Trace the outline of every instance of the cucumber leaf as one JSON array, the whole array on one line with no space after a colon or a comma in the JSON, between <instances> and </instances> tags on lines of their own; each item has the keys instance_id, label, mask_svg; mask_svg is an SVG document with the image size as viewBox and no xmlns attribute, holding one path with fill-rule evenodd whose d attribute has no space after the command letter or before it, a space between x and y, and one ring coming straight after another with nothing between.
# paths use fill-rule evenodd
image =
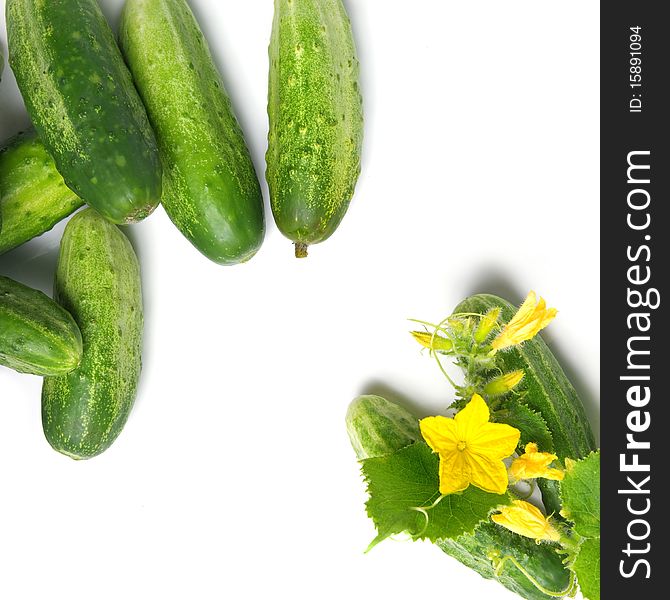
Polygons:
<instances>
[{"instance_id":1,"label":"cucumber leaf","mask_svg":"<svg viewBox=\"0 0 670 600\"><path fill-rule=\"evenodd\" d=\"M599 451L592 453L587 457L568 466L561 487L562 509L561 513L565 518L574 523L574 530L580 535L586 538L600 538L600 455Z\"/></svg>"},{"instance_id":2,"label":"cucumber leaf","mask_svg":"<svg viewBox=\"0 0 670 600\"><path fill-rule=\"evenodd\" d=\"M537 444L540 451L545 452L549 452L553 450L553 441L551 433L544 418L539 414L517 400L513 399L504 403L504 407L494 413L495 421L507 424L520 430L521 434L519 445L523 447L528 443L533 442Z\"/></svg>"},{"instance_id":3,"label":"cucumber leaf","mask_svg":"<svg viewBox=\"0 0 670 600\"><path fill-rule=\"evenodd\" d=\"M600 600L600 538L591 538L584 541L581 546L578 554L573 566L582 594L586 600Z\"/></svg>"},{"instance_id":4,"label":"cucumber leaf","mask_svg":"<svg viewBox=\"0 0 670 600\"><path fill-rule=\"evenodd\" d=\"M471 533L496 507L511 503L508 494L499 495L488 493L471 486L462 493L441 497L439 490L439 459L424 442L417 442L392 454L362 461L362 469L370 497L366 505L368 514L375 524L378 534L369 549L390 536L405 532L415 539L427 539L434 542L440 539L455 538L464 533Z\"/></svg>"}]
</instances>

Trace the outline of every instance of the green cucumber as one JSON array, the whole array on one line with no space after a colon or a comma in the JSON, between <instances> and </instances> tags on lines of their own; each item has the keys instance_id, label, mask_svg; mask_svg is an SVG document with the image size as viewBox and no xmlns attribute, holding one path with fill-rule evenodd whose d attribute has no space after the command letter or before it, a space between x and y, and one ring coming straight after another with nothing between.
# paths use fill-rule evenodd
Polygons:
<instances>
[{"instance_id":1,"label":"green cucumber","mask_svg":"<svg viewBox=\"0 0 670 600\"><path fill-rule=\"evenodd\" d=\"M262 194L253 163L231 103L206 41L194 16L185 0L128 0L123 10L120 29L121 46L156 133L164 168L163 206L175 225L199 251L216 263L234 264L248 260L257 252L263 240L265 227Z\"/></svg>"},{"instance_id":2,"label":"green cucumber","mask_svg":"<svg viewBox=\"0 0 670 600\"><path fill-rule=\"evenodd\" d=\"M92 210L88 209L75 215L68 224L63 235L55 281L55 299L72 314L82 332L84 351L80 366L65 377L45 378L42 395L42 420L46 438L54 449L75 459L88 459L105 451L119 435L133 406L140 374L143 316L139 263L130 243L123 233Z\"/></svg>"},{"instance_id":3,"label":"green cucumber","mask_svg":"<svg viewBox=\"0 0 670 600\"><path fill-rule=\"evenodd\" d=\"M6 143L0 151L0 211L4 225L0 235L0 255L48 231L82 205L83 201L70 190L57 170L54 162L35 132L31 131L17 135Z\"/></svg>"},{"instance_id":4,"label":"green cucumber","mask_svg":"<svg viewBox=\"0 0 670 600\"><path fill-rule=\"evenodd\" d=\"M359 82L359 66L350 22L341 0L275 0L275 13L269 50L270 64L268 113L270 123L266 173L274 217L280 231L295 243L297 257L306 256L308 245L319 243L331 236L340 224L349 206L361 168L361 154L363 135L363 113Z\"/></svg>"},{"instance_id":5,"label":"green cucumber","mask_svg":"<svg viewBox=\"0 0 670 600\"><path fill-rule=\"evenodd\" d=\"M347 430L351 444L359 460L380 457L390 454L421 439L418 421L416 417L404 408L379 396L373 395L365 395L359 397L350 404L346 418Z\"/></svg>"},{"instance_id":6,"label":"green cucumber","mask_svg":"<svg viewBox=\"0 0 670 600\"><path fill-rule=\"evenodd\" d=\"M71 371L78 366L82 356L82 337L79 329L73 318L67 311L41 292L0 275L0 364L22 373L46 376L62 375Z\"/></svg>"},{"instance_id":7,"label":"green cucumber","mask_svg":"<svg viewBox=\"0 0 670 600\"><path fill-rule=\"evenodd\" d=\"M161 194L161 166L155 139L145 111L108 24L96 0L6 0L6 14L10 62L34 126L68 185L76 194L112 222L121 224L139 221L149 215L159 203Z\"/></svg>"},{"instance_id":8,"label":"green cucumber","mask_svg":"<svg viewBox=\"0 0 670 600\"><path fill-rule=\"evenodd\" d=\"M495 579L512 591L529 600L546 600L551 597L542 592L519 570L508 560L498 575L492 558L501 559L506 556L511 556L546 589L558 591L569 588L570 574L563 564L563 557L556 552L553 546L546 544L537 545L534 541L514 534L490 522L479 524L473 535L462 535L456 540L442 540L436 544L443 551L488 579ZM417 417L405 408L377 396L362 396L355 400L350 407L346 418L347 429L358 459L362 460L392 453L413 442L421 439Z\"/></svg>"},{"instance_id":9,"label":"green cucumber","mask_svg":"<svg viewBox=\"0 0 670 600\"><path fill-rule=\"evenodd\" d=\"M596 448L595 439L580 398L551 351L539 335L521 345L501 351L498 355L503 371L524 370L525 376L517 390L523 394L521 401L544 418L552 435L554 453L562 460L567 457L574 459L583 458ZM509 302L496 296L485 294L470 297L457 306L453 313L469 313L484 314L491 308L498 307L502 308L501 321L508 322L518 310Z\"/></svg>"}]
</instances>

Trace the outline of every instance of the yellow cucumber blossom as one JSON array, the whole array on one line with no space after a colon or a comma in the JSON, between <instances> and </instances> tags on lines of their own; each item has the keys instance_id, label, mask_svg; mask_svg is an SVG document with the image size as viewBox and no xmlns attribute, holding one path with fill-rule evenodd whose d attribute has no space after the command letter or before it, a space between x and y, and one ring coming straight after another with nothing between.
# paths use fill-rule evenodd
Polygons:
<instances>
[{"instance_id":1,"label":"yellow cucumber blossom","mask_svg":"<svg viewBox=\"0 0 670 600\"><path fill-rule=\"evenodd\" d=\"M412 331L411 333L415 340L422 346L431 350L438 351L449 352L453 347L452 342L448 339L439 335L426 332Z\"/></svg>"},{"instance_id":2,"label":"yellow cucumber blossom","mask_svg":"<svg viewBox=\"0 0 670 600\"><path fill-rule=\"evenodd\" d=\"M511 346L518 345L532 338L543 329L555 318L557 311L555 308L547 308L545 300L541 297L538 302L535 292L531 291L524 302L511 320L507 323L498 336L494 339L492 346L494 350L500 350Z\"/></svg>"},{"instance_id":3,"label":"yellow cucumber blossom","mask_svg":"<svg viewBox=\"0 0 670 600\"><path fill-rule=\"evenodd\" d=\"M486 395L491 396L496 396L504 394L512 390L520 383L524 376L524 371L520 370L509 372L493 379L487 383L483 390Z\"/></svg>"},{"instance_id":4,"label":"yellow cucumber blossom","mask_svg":"<svg viewBox=\"0 0 670 600\"><path fill-rule=\"evenodd\" d=\"M540 478L555 480L561 480L565 477L563 470L549 467L550 464L558 458L555 454L547 453L538 451L538 446L534 443L530 443L525 446L525 453L513 461L509 469L510 476L513 481L525 479Z\"/></svg>"},{"instance_id":5,"label":"yellow cucumber blossom","mask_svg":"<svg viewBox=\"0 0 670 600\"><path fill-rule=\"evenodd\" d=\"M492 515L491 518L494 522L517 534L539 541L559 541L561 537L559 532L555 529L549 520L538 508L531 504L522 500L515 500L512 505L499 508L500 513Z\"/></svg>"},{"instance_id":6,"label":"yellow cucumber blossom","mask_svg":"<svg viewBox=\"0 0 670 600\"><path fill-rule=\"evenodd\" d=\"M496 325L501 312L501 308L497 307L488 311L481 319L473 337L477 343L483 343Z\"/></svg>"},{"instance_id":7,"label":"yellow cucumber blossom","mask_svg":"<svg viewBox=\"0 0 670 600\"><path fill-rule=\"evenodd\" d=\"M503 459L510 456L517 446L520 436L520 431L508 425L489 422L490 413L487 405L481 396L475 394L466 406L452 418L441 416L429 417L419 421L422 435L432 450L440 455L440 493L445 495L463 491L471 484L487 492L502 494L508 489L508 475Z\"/></svg>"}]
</instances>

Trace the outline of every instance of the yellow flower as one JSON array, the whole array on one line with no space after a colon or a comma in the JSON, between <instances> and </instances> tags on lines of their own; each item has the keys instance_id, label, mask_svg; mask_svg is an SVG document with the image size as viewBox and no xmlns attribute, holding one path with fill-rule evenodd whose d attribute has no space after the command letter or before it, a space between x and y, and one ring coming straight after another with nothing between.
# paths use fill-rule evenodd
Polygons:
<instances>
[{"instance_id":1,"label":"yellow flower","mask_svg":"<svg viewBox=\"0 0 670 600\"><path fill-rule=\"evenodd\" d=\"M481 396L475 394L470 401L453 419L441 416L424 418L420 423L421 433L431 449L440 455L440 492L445 495L465 490L471 484L487 492L502 494L507 490L508 478L503 459L511 455L518 444L520 431L508 425L489 422L489 408Z\"/></svg>"},{"instance_id":2,"label":"yellow flower","mask_svg":"<svg viewBox=\"0 0 670 600\"><path fill-rule=\"evenodd\" d=\"M501 513L492 515L491 518L494 522L517 534L540 541L560 541L560 534L538 508L527 502L520 500L515 500L512 505L499 508Z\"/></svg>"},{"instance_id":3,"label":"yellow flower","mask_svg":"<svg viewBox=\"0 0 670 600\"><path fill-rule=\"evenodd\" d=\"M449 352L453 347L452 342L448 339L439 335L426 332L412 331L411 334L419 344L426 348L440 352Z\"/></svg>"},{"instance_id":4,"label":"yellow flower","mask_svg":"<svg viewBox=\"0 0 670 600\"><path fill-rule=\"evenodd\" d=\"M556 480L562 480L564 476L564 472L559 469L548 467L558 457L554 454L542 452L538 452L538 446L534 443L530 443L525 446L525 453L513 461L509 469L512 480L516 481L524 479L541 478Z\"/></svg>"},{"instance_id":5,"label":"yellow flower","mask_svg":"<svg viewBox=\"0 0 670 600\"><path fill-rule=\"evenodd\" d=\"M544 328L555 318L557 311L555 308L546 308L546 302L542 297L538 302L535 292L531 291L522 305L514 316L507 324L495 339L492 344L493 349L498 350L519 344L534 337L540 331Z\"/></svg>"},{"instance_id":6,"label":"yellow flower","mask_svg":"<svg viewBox=\"0 0 670 600\"><path fill-rule=\"evenodd\" d=\"M483 390L486 395L491 396L496 396L504 394L512 390L520 383L524 376L524 370L519 370L507 373L493 379L487 383Z\"/></svg>"},{"instance_id":7,"label":"yellow flower","mask_svg":"<svg viewBox=\"0 0 670 600\"><path fill-rule=\"evenodd\" d=\"M501 310L498 306L488 311L481 319L473 337L477 343L483 343L491 332L497 323Z\"/></svg>"}]
</instances>

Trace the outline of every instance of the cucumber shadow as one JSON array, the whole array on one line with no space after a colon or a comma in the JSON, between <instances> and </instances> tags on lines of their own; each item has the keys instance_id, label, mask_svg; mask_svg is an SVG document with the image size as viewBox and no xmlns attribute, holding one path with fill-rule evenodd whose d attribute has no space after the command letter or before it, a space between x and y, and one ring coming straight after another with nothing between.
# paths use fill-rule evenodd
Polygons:
<instances>
[{"instance_id":1,"label":"cucumber shadow","mask_svg":"<svg viewBox=\"0 0 670 600\"><path fill-rule=\"evenodd\" d=\"M0 256L0 275L8 277L35 289L39 290L52 298L54 277L58 260L59 249L58 242L51 237L45 235Z\"/></svg>"},{"instance_id":2,"label":"cucumber shadow","mask_svg":"<svg viewBox=\"0 0 670 600\"><path fill-rule=\"evenodd\" d=\"M595 390L587 381L582 372L570 357L569 349L565 348L554 336L549 328L541 333L541 337L547 344L563 369L569 381L571 382L582 402L588 419L593 429L597 444L600 445L600 403ZM479 274L470 287L472 294L485 293L497 295L517 305L525 298L527 290L523 290L509 279L504 272L490 267Z\"/></svg>"},{"instance_id":3,"label":"cucumber shadow","mask_svg":"<svg viewBox=\"0 0 670 600\"><path fill-rule=\"evenodd\" d=\"M404 408L419 418L425 416L426 410L425 405L401 392L387 383L377 379L373 379L363 385L361 389L360 395L374 395L379 396Z\"/></svg>"}]
</instances>

